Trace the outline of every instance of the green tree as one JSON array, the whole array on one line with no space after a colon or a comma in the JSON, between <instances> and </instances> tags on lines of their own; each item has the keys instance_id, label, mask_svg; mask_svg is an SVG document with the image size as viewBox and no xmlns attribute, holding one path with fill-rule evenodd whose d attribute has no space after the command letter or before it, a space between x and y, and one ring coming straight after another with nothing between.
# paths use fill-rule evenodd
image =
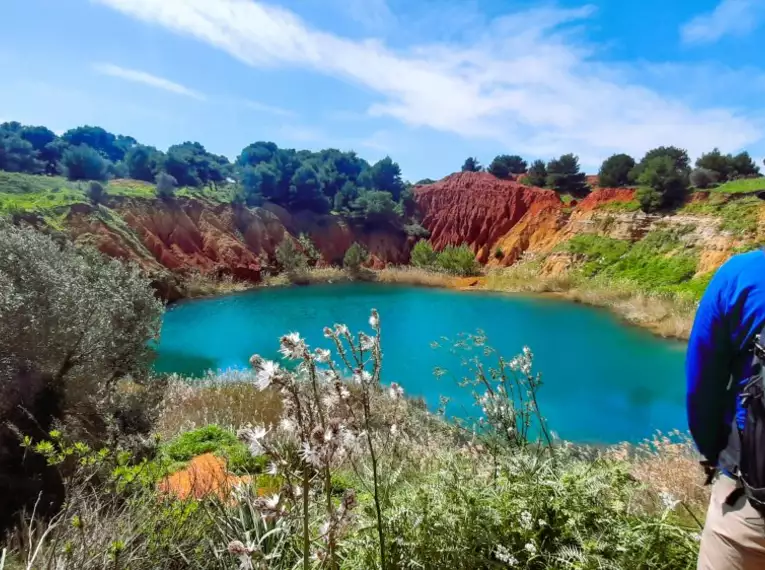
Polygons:
<instances>
[{"instance_id":1,"label":"green tree","mask_svg":"<svg viewBox=\"0 0 765 570\"><path fill-rule=\"evenodd\" d=\"M82 144L82 145L70 147L64 153L62 159L62 164L67 178L71 180L106 180L108 176L109 163L92 147Z\"/></svg>"},{"instance_id":2,"label":"green tree","mask_svg":"<svg viewBox=\"0 0 765 570\"><path fill-rule=\"evenodd\" d=\"M648 213L654 212L660 209L662 205L662 195L660 192L649 186L643 186L638 188L636 194L636 198L642 210Z\"/></svg>"},{"instance_id":3,"label":"green tree","mask_svg":"<svg viewBox=\"0 0 765 570\"><path fill-rule=\"evenodd\" d=\"M573 154L565 154L558 159L554 159L549 162L547 166L547 185L560 193L568 193L575 196L581 196L586 194L589 190L586 181L586 177L584 173L580 172L578 157Z\"/></svg>"},{"instance_id":4,"label":"green tree","mask_svg":"<svg viewBox=\"0 0 765 570\"><path fill-rule=\"evenodd\" d=\"M62 139L70 145L75 147L84 145L89 147L100 153L104 157L109 160L115 162L123 159L126 152L129 140L135 142L131 137L124 137L118 141L118 137L111 133L100 127L86 125L72 129L62 134Z\"/></svg>"},{"instance_id":5,"label":"green tree","mask_svg":"<svg viewBox=\"0 0 765 570\"><path fill-rule=\"evenodd\" d=\"M648 186L660 194L662 208L679 204L687 194L688 182L688 175L686 171L678 167L678 163L669 155L660 155L650 159L644 164L638 181L641 186Z\"/></svg>"},{"instance_id":6,"label":"green tree","mask_svg":"<svg viewBox=\"0 0 765 570\"><path fill-rule=\"evenodd\" d=\"M33 145L16 134L12 134L0 139L0 169L13 172L39 173L43 171L45 166L42 161L37 160L37 154L34 149Z\"/></svg>"},{"instance_id":7,"label":"green tree","mask_svg":"<svg viewBox=\"0 0 765 570\"><path fill-rule=\"evenodd\" d=\"M352 209L356 214L367 222L372 225L380 224L380 225L398 221L400 216L397 204L389 192L372 190L362 192L352 205Z\"/></svg>"},{"instance_id":8,"label":"green tree","mask_svg":"<svg viewBox=\"0 0 765 570\"><path fill-rule=\"evenodd\" d=\"M344 267L352 273L357 273L363 264L368 260L369 254L359 243L354 242L345 253L343 263Z\"/></svg>"},{"instance_id":9,"label":"green tree","mask_svg":"<svg viewBox=\"0 0 765 570\"><path fill-rule=\"evenodd\" d=\"M526 176L526 183L531 186L540 187L540 188L545 186L547 182L547 168L545 162L537 158L531 165Z\"/></svg>"},{"instance_id":10,"label":"green tree","mask_svg":"<svg viewBox=\"0 0 765 570\"><path fill-rule=\"evenodd\" d=\"M101 203L105 195L105 190L103 186L100 182L96 181L91 181L88 186L86 194L91 203L96 204Z\"/></svg>"},{"instance_id":11,"label":"green tree","mask_svg":"<svg viewBox=\"0 0 765 570\"><path fill-rule=\"evenodd\" d=\"M686 178L690 172L690 160L686 150L671 146L667 147L663 146L649 150L640 162L636 165L631 174L631 178L637 181L649 161L655 158L664 157L668 157L673 163L675 170L685 173Z\"/></svg>"},{"instance_id":12,"label":"green tree","mask_svg":"<svg viewBox=\"0 0 765 570\"><path fill-rule=\"evenodd\" d=\"M322 184L317 170L311 163L304 163L294 174L291 181L290 196L290 207L297 209L305 209L323 213L329 211L330 205L328 198L323 192Z\"/></svg>"},{"instance_id":13,"label":"green tree","mask_svg":"<svg viewBox=\"0 0 765 570\"><path fill-rule=\"evenodd\" d=\"M499 155L494 158L488 169L489 172L498 178L503 179L509 178L512 175L516 175L525 173L527 169L527 162L521 157L517 155Z\"/></svg>"},{"instance_id":14,"label":"green tree","mask_svg":"<svg viewBox=\"0 0 765 570\"><path fill-rule=\"evenodd\" d=\"M695 166L699 169L703 169L706 171L711 171L717 173L717 179L723 181L728 180L731 174L732 158L731 154L723 155L718 148L714 148L711 152L702 154L696 161Z\"/></svg>"},{"instance_id":15,"label":"green tree","mask_svg":"<svg viewBox=\"0 0 765 570\"><path fill-rule=\"evenodd\" d=\"M478 172L482 171L482 167L476 158L472 157L468 157L463 164L461 168L461 172Z\"/></svg>"},{"instance_id":16,"label":"green tree","mask_svg":"<svg viewBox=\"0 0 765 570\"><path fill-rule=\"evenodd\" d=\"M165 172L161 172L157 174L155 181L156 185L155 190L157 197L165 199L172 198L175 194L177 184L177 180L171 175Z\"/></svg>"},{"instance_id":17,"label":"green tree","mask_svg":"<svg viewBox=\"0 0 765 570\"><path fill-rule=\"evenodd\" d=\"M310 265L314 266L321 258L321 254L311 238L308 234L301 233L298 238L298 242Z\"/></svg>"},{"instance_id":18,"label":"green tree","mask_svg":"<svg viewBox=\"0 0 765 570\"><path fill-rule=\"evenodd\" d=\"M437 255L429 241L423 239L417 242L413 247L410 256L410 263L414 266L424 268L429 268L434 267Z\"/></svg>"},{"instance_id":19,"label":"green tree","mask_svg":"<svg viewBox=\"0 0 765 570\"><path fill-rule=\"evenodd\" d=\"M224 181L228 173L230 166L226 158L207 152L204 146L197 142L186 142L180 144L174 145L169 148L166 154L163 167L165 171L176 179L179 185L198 187L204 184L213 183L215 184Z\"/></svg>"},{"instance_id":20,"label":"green tree","mask_svg":"<svg viewBox=\"0 0 765 570\"><path fill-rule=\"evenodd\" d=\"M468 246L464 244L460 246L447 246L436 255L435 265L439 270L459 276L470 276L477 275L480 271L480 267L473 252Z\"/></svg>"},{"instance_id":21,"label":"green tree","mask_svg":"<svg viewBox=\"0 0 765 570\"><path fill-rule=\"evenodd\" d=\"M415 183L415 186L428 185L435 183L436 181L432 179L428 178L425 178L420 180Z\"/></svg>"},{"instance_id":22,"label":"green tree","mask_svg":"<svg viewBox=\"0 0 765 570\"><path fill-rule=\"evenodd\" d=\"M289 274L294 275L303 271L307 268L308 262L307 256L303 253L293 239L287 233L276 249L276 257L277 261L283 270Z\"/></svg>"},{"instance_id":23,"label":"green tree","mask_svg":"<svg viewBox=\"0 0 765 570\"><path fill-rule=\"evenodd\" d=\"M606 188L613 187L621 187L626 186L632 183L631 177L631 173L636 164L634 159L630 156L626 154L614 154L605 160L602 165L598 174L599 182L599 186Z\"/></svg>"},{"instance_id":24,"label":"green tree","mask_svg":"<svg viewBox=\"0 0 765 570\"><path fill-rule=\"evenodd\" d=\"M731 173L733 176L744 177L760 176L760 169L752 159L748 152L744 151L731 158Z\"/></svg>"},{"instance_id":25,"label":"green tree","mask_svg":"<svg viewBox=\"0 0 765 570\"><path fill-rule=\"evenodd\" d=\"M368 179L371 184L369 188L379 191L390 193L393 200L397 201L400 197L405 187L401 177L401 167L388 156L373 165L368 172Z\"/></svg>"},{"instance_id":26,"label":"green tree","mask_svg":"<svg viewBox=\"0 0 765 570\"><path fill-rule=\"evenodd\" d=\"M164 154L153 147L138 144L133 146L126 152L124 160L130 178L150 182L154 181L165 159Z\"/></svg>"}]
</instances>

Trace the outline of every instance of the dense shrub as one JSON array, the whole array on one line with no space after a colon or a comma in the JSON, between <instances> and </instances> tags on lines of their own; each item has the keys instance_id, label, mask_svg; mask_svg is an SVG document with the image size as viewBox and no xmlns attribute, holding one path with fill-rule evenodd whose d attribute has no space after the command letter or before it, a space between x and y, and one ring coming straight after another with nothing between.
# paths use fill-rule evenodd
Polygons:
<instances>
[{"instance_id":1,"label":"dense shrub","mask_svg":"<svg viewBox=\"0 0 765 570\"><path fill-rule=\"evenodd\" d=\"M305 270L308 265L308 259L306 255L289 235L286 233L276 250L276 259L281 268L288 273L296 273Z\"/></svg>"},{"instance_id":2,"label":"dense shrub","mask_svg":"<svg viewBox=\"0 0 765 570\"><path fill-rule=\"evenodd\" d=\"M460 246L447 246L437 254L435 261L435 267L442 271L461 276L472 276L480 273L480 266L476 260L475 255L468 246L464 244Z\"/></svg>"},{"instance_id":3,"label":"dense shrub","mask_svg":"<svg viewBox=\"0 0 765 570\"><path fill-rule=\"evenodd\" d=\"M79 145L81 146L71 147L64 152L62 159L62 164L66 175L69 180L107 180L109 164L95 149L85 145Z\"/></svg>"},{"instance_id":4,"label":"dense shrub","mask_svg":"<svg viewBox=\"0 0 765 570\"><path fill-rule=\"evenodd\" d=\"M410 256L410 263L416 267L429 268L434 267L437 255L429 241L423 239L417 242L413 247Z\"/></svg>"},{"instance_id":5,"label":"dense shrub","mask_svg":"<svg viewBox=\"0 0 765 570\"><path fill-rule=\"evenodd\" d=\"M546 165L543 161L538 159L533 162L529 168L527 174L524 178L523 183L537 187L544 187L547 183L547 178L548 174Z\"/></svg>"},{"instance_id":6,"label":"dense shrub","mask_svg":"<svg viewBox=\"0 0 765 570\"><path fill-rule=\"evenodd\" d=\"M177 185L177 180L171 175L166 172L160 172L156 177L155 181L156 183L156 195L160 198L171 198L174 196Z\"/></svg>"},{"instance_id":7,"label":"dense shrub","mask_svg":"<svg viewBox=\"0 0 765 570\"><path fill-rule=\"evenodd\" d=\"M60 245L36 230L4 225L0 228L0 355L0 483L0 513L8 518L43 491L48 492L55 481L25 461L16 436L5 423L15 423L25 433L36 435L58 422L74 437L92 438L99 444L113 443L127 436L147 433L151 428L161 396L162 383L148 378L152 352L148 342L158 334L163 307L138 269L89 251L78 252L71 244Z\"/></svg>"},{"instance_id":8,"label":"dense shrub","mask_svg":"<svg viewBox=\"0 0 765 570\"><path fill-rule=\"evenodd\" d=\"M468 157L463 164L461 168L461 172L479 172L483 170L483 169L479 162L476 158L472 157Z\"/></svg>"},{"instance_id":9,"label":"dense shrub","mask_svg":"<svg viewBox=\"0 0 765 570\"><path fill-rule=\"evenodd\" d=\"M684 169L678 168L672 157L668 156L657 156L648 160L641 164L641 172L638 178L639 185L650 187L660 195L662 207L674 206L682 202L688 192L688 172ZM649 204L656 199L645 200L638 196L640 202Z\"/></svg>"},{"instance_id":10,"label":"dense shrub","mask_svg":"<svg viewBox=\"0 0 765 570\"><path fill-rule=\"evenodd\" d=\"M716 184L720 178L720 174L717 172L706 168L698 167L691 172L689 179L691 185L697 188L705 189Z\"/></svg>"},{"instance_id":11,"label":"dense shrub","mask_svg":"<svg viewBox=\"0 0 765 570\"><path fill-rule=\"evenodd\" d=\"M660 209L662 205L662 194L653 187L639 187L636 193L635 198L643 211L649 213L654 212Z\"/></svg>"},{"instance_id":12,"label":"dense shrub","mask_svg":"<svg viewBox=\"0 0 765 570\"><path fill-rule=\"evenodd\" d=\"M361 267L367 260L369 256L368 252L359 243L354 242L345 253L343 263L345 268L353 272L358 272Z\"/></svg>"},{"instance_id":13,"label":"dense shrub","mask_svg":"<svg viewBox=\"0 0 765 570\"><path fill-rule=\"evenodd\" d=\"M86 195L92 204L99 204L103 199L105 195L105 190L103 186L100 182L95 181L91 181L88 185L88 190L87 188Z\"/></svg>"},{"instance_id":14,"label":"dense shrub","mask_svg":"<svg viewBox=\"0 0 765 570\"><path fill-rule=\"evenodd\" d=\"M573 154L564 154L560 158L551 160L547 165L547 178L546 185L560 193L568 193L575 196L581 196L586 194L590 190L586 183L586 175L580 171L579 161L578 157Z\"/></svg>"},{"instance_id":15,"label":"dense shrub","mask_svg":"<svg viewBox=\"0 0 765 570\"><path fill-rule=\"evenodd\" d=\"M302 232L298 237L298 242L309 264L313 266L321 259L321 254L310 237L310 236Z\"/></svg>"},{"instance_id":16,"label":"dense shrub","mask_svg":"<svg viewBox=\"0 0 765 570\"><path fill-rule=\"evenodd\" d=\"M430 232L417 221L413 221L409 224L405 224L403 228L405 233L410 237L427 239L430 236Z\"/></svg>"},{"instance_id":17,"label":"dense shrub","mask_svg":"<svg viewBox=\"0 0 765 570\"><path fill-rule=\"evenodd\" d=\"M263 458L252 456L246 445L239 441L234 432L215 425L209 425L204 427L184 433L162 446L160 452L162 457L174 463L183 463L205 453L212 453L224 458L230 471L240 474L254 474L262 471L265 465Z\"/></svg>"},{"instance_id":18,"label":"dense shrub","mask_svg":"<svg viewBox=\"0 0 765 570\"><path fill-rule=\"evenodd\" d=\"M525 173L528 165L524 159L517 155L498 155L491 163L487 170L488 172L501 179L509 178L511 175L515 175Z\"/></svg>"}]
</instances>

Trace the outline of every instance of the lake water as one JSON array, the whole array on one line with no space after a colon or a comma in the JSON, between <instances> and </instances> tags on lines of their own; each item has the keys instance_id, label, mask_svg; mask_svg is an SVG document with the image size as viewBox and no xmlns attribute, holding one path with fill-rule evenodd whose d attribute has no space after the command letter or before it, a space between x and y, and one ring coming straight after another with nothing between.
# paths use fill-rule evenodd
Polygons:
<instances>
[{"instance_id":1,"label":"lake water","mask_svg":"<svg viewBox=\"0 0 765 570\"><path fill-rule=\"evenodd\" d=\"M685 344L659 339L645 331L626 326L604 311L553 299L372 284L341 284L304 287L262 289L232 296L182 302L167 310L161 334L156 371L200 375L205 369L245 368L252 353L278 360L278 337L286 332L299 331L313 347L330 347L322 332L324 326L345 322L353 332L368 330L369 310L375 307L381 314L384 382L398 381L410 396L423 397L432 409L437 408L440 394L451 398L450 413L475 415L469 390L457 387L451 375L435 379L433 369L439 366L461 375L459 358L442 349L433 349L430 342L482 329L488 337L488 344L510 359L528 344L534 353L534 368L542 373L544 384L539 393L540 406L552 430L565 439L576 442L607 443L642 440L657 430L686 429L683 368Z\"/></svg>"}]
</instances>

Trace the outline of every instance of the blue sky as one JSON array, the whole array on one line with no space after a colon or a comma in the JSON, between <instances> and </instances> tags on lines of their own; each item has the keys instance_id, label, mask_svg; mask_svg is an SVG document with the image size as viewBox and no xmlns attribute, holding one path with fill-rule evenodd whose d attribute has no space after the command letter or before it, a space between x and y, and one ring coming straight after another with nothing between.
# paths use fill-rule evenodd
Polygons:
<instances>
[{"instance_id":1,"label":"blue sky","mask_svg":"<svg viewBox=\"0 0 765 570\"><path fill-rule=\"evenodd\" d=\"M247 143L269 139L284 147L353 149L372 162L388 154L400 163L407 179L438 178L458 169L465 157L473 154L486 164L499 153L517 153L533 160L575 151L587 171L596 172L601 160L616 151L639 156L651 147L671 143L687 148L693 157L716 146L725 151L749 150L760 163L765 153L765 62L762 57L765 28L765 0L603 0L548 3L507 0L285 0L269 3L251 0L5 0L0 25L0 119L47 125L58 133L80 124L96 124L161 148L185 140L200 140L209 150L234 158Z\"/></svg>"}]
</instances>

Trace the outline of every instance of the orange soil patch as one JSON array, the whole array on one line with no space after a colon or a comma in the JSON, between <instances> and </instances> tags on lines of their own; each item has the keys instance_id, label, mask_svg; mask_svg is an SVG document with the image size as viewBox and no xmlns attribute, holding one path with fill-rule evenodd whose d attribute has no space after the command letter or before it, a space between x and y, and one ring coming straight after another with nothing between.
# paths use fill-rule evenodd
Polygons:
<instances>
[{"instance_id":1,"label":"orange soil patch","mask_svg":"<svg viewBox=\"0 0 765 570\"><path fill-rule=\"evenodd\" d=\"M234 475L227 471L225 460L210 453L206 453L192 459L186 468L171 475L161 481L158 486L159 492L175 494L180 499L194 498L200 499L213 494L221 498L226 498L239 483L250 483L251 477L241 477Z\"/></svg>"}]
</instances>

